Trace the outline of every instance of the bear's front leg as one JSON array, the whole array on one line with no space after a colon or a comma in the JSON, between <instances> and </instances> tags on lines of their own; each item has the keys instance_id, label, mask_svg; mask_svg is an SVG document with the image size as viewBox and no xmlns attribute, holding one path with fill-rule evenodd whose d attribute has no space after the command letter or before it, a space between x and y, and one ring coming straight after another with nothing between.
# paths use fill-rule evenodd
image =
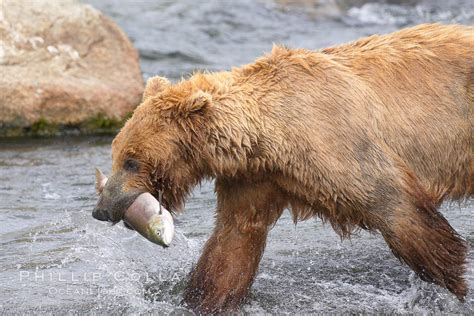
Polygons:
<instances>
[{"instance_id":1,"label":"bear's front leg","mask_svg":"<svg viewBox=\"0 0 474 316\"><path fill-rule=\"evenodd\" d=\"M216 226L212 235L205 245L204 250L194 270L191 274L190 281L184 294L184 301L189 307L198 312L204 313L229 312L238 308L247 295L257 270L265 245L268 232L270 228L280 216L285 206L282 196L274 186L268 183L248 183L232 181L218 180L216 184L218 199Z\"/></svg>"}]
</instances>

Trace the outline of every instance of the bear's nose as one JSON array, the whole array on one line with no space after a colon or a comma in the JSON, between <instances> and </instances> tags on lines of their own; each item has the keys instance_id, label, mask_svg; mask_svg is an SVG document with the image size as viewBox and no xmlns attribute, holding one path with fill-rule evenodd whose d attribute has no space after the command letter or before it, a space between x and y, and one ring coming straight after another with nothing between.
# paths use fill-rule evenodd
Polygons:
<instances>
[{"instance_id":1,"label":"bear's nose","mask_svg":"<svg viewBox=\"0 0 474 316\"><path fill-rule=\"evenodd\" d=\"M107 212L105 209L102 209L95 207L92 213L93 218L94 218L101 221L107 221L109 220Z\"/></svg>"}]
</instances>

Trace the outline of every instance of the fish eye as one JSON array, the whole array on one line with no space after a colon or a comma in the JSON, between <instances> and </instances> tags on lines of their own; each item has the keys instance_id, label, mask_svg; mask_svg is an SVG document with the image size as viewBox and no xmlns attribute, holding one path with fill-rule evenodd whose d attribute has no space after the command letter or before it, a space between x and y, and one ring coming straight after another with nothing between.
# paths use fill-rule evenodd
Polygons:
<instances>
[{"instance_id":1,"label":"fish eye","mask_svg":"<svg viewBox=\"0 0 474 316\"><path fill-rule=\"evenodd\" d=\"M130 159L126 159L124 163L124 168L126 171L133 172L138 172L139 170L139 162L134 159L128 158Z\"/></svg>"}]
</instances>

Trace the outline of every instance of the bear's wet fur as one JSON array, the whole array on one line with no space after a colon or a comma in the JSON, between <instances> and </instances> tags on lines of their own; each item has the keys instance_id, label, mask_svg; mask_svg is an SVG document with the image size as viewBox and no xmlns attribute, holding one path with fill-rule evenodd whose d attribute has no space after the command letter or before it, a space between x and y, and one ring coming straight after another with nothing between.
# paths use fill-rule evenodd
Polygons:
<instances>
[{"instance_id":1,"label":"bear's wet fur","mask_svg":"<svg viewBox=\"0 0 474 316\"><path fill-rule=\"evenodd\" d=\"M123 172L124 161L131 158L140 162L140 172L128 176L123 189L139 188L156 195L163 189L163 204L174 212L180 210L189 191L203 179L215 179L217 199L216 227L192 273L184 297L185 304L198 312L209 313L235 310L242 303L250 288L263 252L268 232L286 208L291 209L295 222L317 216L328 222L344 238L359 228L380 232L395 255L413 269L422 279L445 287L462 300L468 291L465 279L467 245L437 209L444 200L466 200L474 194L473 124L474 108L474 28L455 25L426 24L381 36L371 36L348 44L315 51L275 46L270 54L249 65L218 73L199 73L174 85L162 77L149 78L143 101L113 142L113 172Z\"/></svg>"}]
</instances>

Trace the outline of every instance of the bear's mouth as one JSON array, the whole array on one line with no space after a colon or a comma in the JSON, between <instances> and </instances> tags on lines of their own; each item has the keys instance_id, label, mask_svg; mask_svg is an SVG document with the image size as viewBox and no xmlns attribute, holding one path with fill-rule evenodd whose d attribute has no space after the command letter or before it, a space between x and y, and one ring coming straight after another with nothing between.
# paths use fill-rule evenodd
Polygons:
<instances>
[{"instance_id":1,"label":"bear's mouth","mask_svg":"<svg viewBox=\"0 0 474 316\"><path fill-rule=\"evenodd\" d=\"M172 205L170 198L173 195L167 195L163 197L163 190L156 190L153 194L145 188L137 188L125 190L123 185L127 176L122 173L117 173L108 178L98 169L96 169L96 189L99 196L99 200L92 213L93 217L98 220L111 222L113 224L123 221L126 228L136 231L150 241L165 247L169 245L174 234L174 225L173 215L168 210Z\"/></svg>"}]
</instances>

